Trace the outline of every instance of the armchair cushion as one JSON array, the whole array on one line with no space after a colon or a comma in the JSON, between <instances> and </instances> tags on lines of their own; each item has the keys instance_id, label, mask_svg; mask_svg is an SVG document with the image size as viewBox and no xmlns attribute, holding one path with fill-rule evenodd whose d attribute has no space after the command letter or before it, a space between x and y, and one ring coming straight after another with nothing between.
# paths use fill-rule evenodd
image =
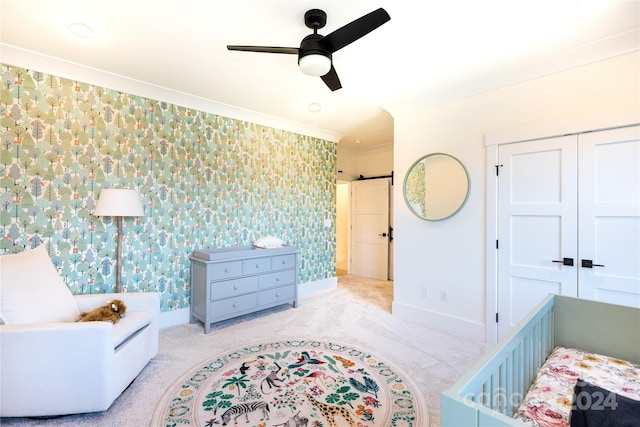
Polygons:
<instances>
[{"instance_id":1,"label":"armchair cushion","mask_svg":"<svg viewBox=\"0 0 640 427\"><path fill-rule=\"evenodd\" d=\"M63 282L50 259L45 246L41 245L34 249L15 254L0 256L0 322L8 325L15 324L27 324L53 322L73 322L79 319L79 310L71 292Z\"/></svg>"}]
</instances>

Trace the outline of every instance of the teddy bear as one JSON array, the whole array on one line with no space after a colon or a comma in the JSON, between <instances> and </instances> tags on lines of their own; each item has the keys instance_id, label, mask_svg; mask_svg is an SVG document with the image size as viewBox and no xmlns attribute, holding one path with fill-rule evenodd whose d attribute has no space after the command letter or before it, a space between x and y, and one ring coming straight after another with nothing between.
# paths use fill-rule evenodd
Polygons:
<instances>
[{"instance_id":1,"label":"teddy bear","mask_svg":"<svg viewBox=\"0 0 640 427\"><path fill-rule=\"evenodd\" d=\"M116 300L109 301L104 306L98 307L89 312L84 312L80 314L79 322L96 321L108 321L115 324L123 317L126 310L126 304L121 300L116 299Z\"/></svg>"}]
</instances>

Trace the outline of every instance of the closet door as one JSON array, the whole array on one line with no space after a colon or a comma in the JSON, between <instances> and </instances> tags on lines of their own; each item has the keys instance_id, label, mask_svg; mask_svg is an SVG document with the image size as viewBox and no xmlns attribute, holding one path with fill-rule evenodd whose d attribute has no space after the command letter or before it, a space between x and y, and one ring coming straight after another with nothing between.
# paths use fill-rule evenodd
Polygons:
<instances>
[{"instance_id":1,"label":"closet door","mask_svg":"<svg viewBox=\"0 0 640 427\"><path fill-rule=\"evenodd\" d=\"M582 134L579 137L579 229L578 296L582 298L636 307L640 307L640 126Z\"/></svg>"},{"instance_id":2,"label":"closet door","mask_svg":"<svg viewBox=\"0 0 640 427\"><path fill-rule=\"evenodd\" d=\"M534 141L502 145L498 149L499 164L498 169L498 276L497 303L499 319L498 324L498 337L503 336L525 315L549 293L577 296L577 157L577 136L566 136Z\"/></svg>"}]
</instances>

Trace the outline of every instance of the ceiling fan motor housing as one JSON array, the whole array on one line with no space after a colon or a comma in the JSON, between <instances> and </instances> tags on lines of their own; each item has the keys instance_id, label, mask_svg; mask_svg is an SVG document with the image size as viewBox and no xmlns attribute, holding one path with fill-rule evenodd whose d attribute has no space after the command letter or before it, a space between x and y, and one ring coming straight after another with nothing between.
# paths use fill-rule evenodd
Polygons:
<instances>
[{"instance_id":1,"label":"ceiling fan motor housing","mask_svg":"<svg viewBox=\"0 0 640 427\"><path fill-rule=\"evenodd\" d=\"M326 57L332 60L332 54L327 49L322 47L319 41L323 39L323 35L315 34L315 33L307 36L303 39L300 45L299 52L299 56L298 63L302 57L309 55L321 55Z\"/></svg>"}]
</instances>

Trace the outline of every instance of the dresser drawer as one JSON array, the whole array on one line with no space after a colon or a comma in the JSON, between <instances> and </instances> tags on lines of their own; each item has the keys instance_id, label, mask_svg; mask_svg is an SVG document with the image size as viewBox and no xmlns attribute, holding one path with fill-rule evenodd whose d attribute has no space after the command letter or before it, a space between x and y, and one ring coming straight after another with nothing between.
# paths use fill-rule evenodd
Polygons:
<instances>
[{"instance_id":1,"label":"dresser drawer","mask_svg":"<svg viewBox=\"0 0 640 427\"><path fill-rule=\"evenodd\" d=\"M265 272L269 272L271 269L271 260L268 256L263 258L255 258L242 261L243 265L243 274L259 274Z\"/></svg>"},{"instance_id":2,"label":"dresser drawer","mask_svg":"<svg viewBox=\"0 0 640 427\"><path fill-rule=\"evenodd\" d=\"M295 269L290 270L284 270L270 273L259 276L258 281L258 286L259 290L292 284L295 284Z\"/></svg>"},{"instance_id":3,"label":"dresser drawer","mask_svg":"<svg viewBox=\"0 0 640 427\"><path fill-rule=\"evenodd\" d=\"M210 297L211 301L223 299L257 291L258 287L258 276L251 276L223 281L214 281L210 282Z\"/></svg>"},{"instance_id":4,"label":"dresser drawer","mask_svg":"<svg viewBox=\"0 0 640 427\"><path fill-rule=\"evenodd\" d=\"M271 259L271 270L280 270L294 268L296 264L296 254L286 254L288 255L273 256Z\"/></svg>"},{"instance_id":5,"label":"dresser drawer","mask_svg":"<svg viewBox=\"0 0 640 427\"><path fill-rule=\"evenodd\" d=\"M209 265L210 270L209 275L210 273L209 280L224 280L230 278L237 277L242 275L242 267L243 269L242 261L228 261L230 262L215 263Z\"/></svg>"},{"instance_id":6,"label":"dresser drawer","mask_svg":"<svg viewBox=\"0 0 640 427\"><path fill-rule=\"evenodd\" d=\"M257 300L256 293L252 293L231 298L211 302L211 318L232 316L243 311L249 310L257 306Z\"/></svg>"},{"instance_id":7,"label":"dresser drawer","mask_svg":"<svg viewBox=\"0 0 640 427\"><path fill-rule=\"evenodd\" d=\"M294 298L295 290L295 285L291 285L283 287L265 290L258 293L258 305L260 306L274 303L282 301L288 301Z\"/></svg>"}]
</instances>

